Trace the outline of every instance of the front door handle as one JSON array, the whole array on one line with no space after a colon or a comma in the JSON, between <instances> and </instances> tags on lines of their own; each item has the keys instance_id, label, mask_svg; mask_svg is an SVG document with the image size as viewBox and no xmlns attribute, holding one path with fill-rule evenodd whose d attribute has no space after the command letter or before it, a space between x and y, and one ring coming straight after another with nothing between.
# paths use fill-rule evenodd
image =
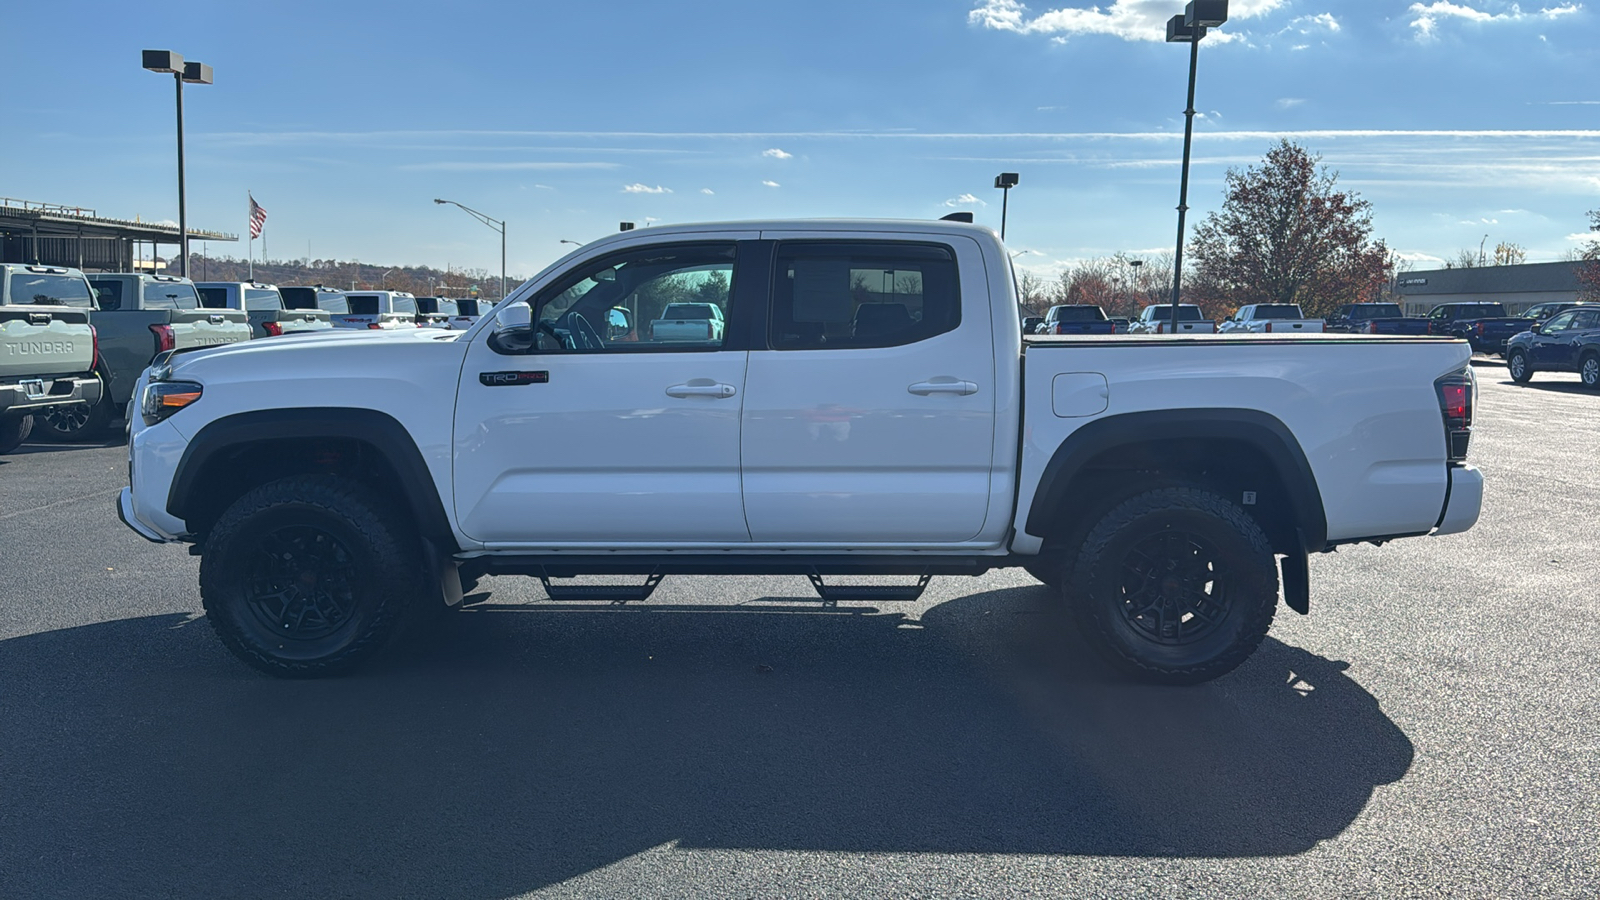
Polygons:
<instances>
[{"instance_id":1,"label":"front door handle","mask_svg":"<svg viewBox=\"0 0 1600 900\"><path fill-rule=\"evenodd\" d=\"M735 387L729 384L712 382L705 379L695 379L688 383L675 385L666 388L667 395L677 398L699 397L726 398L734 396L737 392Z\"/></svg>"},{"instance_id":2,"label":"front door handle","mask_svg":"<svg viewBox=\"0 0 1600 900\"><path fill-rule=\"evenodd\" d=\"M935 380L915 383L908 386L908 392L922 396L937 394L969 395L978 392L978 385L973 382L953 379L945 380Z\"/></svg>"}]
</instances>

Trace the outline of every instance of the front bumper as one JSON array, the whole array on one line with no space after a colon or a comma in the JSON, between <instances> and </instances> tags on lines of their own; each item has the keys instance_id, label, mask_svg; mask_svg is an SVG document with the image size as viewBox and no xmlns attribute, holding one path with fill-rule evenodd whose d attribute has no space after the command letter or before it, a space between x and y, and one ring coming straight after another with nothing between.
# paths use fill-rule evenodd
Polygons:
<instances>
[{"instance_id":1,"label":"front bumper","mask_svg":"<svg viewBox=\"0 0 1600 900\"><path fill-rule=\"evenodd\" d=\"M132 488L124 487L121 491L116 502L118 516L122 523L147 540L157 543L169 543L172 539L165 537L142 523L136 517L134 511Z\"/></svg>"},{"instance_id":2,"label":"front bumper","mask_svg":"<svg viewBox=\"0 0 1600 900\"><path fill-rule=\"evenodd\" d=\"M1436 536L1463 532L1471 528L1480 517L1483 494L1483 477L1481 471L1469 465L1462 464L1449 468L1449 484L1445 505L1440 518L1432 534Z\"/></svg>"},{"instance_id":3,"label":"front bumper","mask_svg":"<svg viewBox=\"0 0 1600 900\"><path fill-rule=\"evenodd\" d=\"M0 384L0 413L11 412L24 412L77 403L95 404L100 400L102 392L101 382L96 376L25 380L14 384Z\"/></svg>"}]
</instances>

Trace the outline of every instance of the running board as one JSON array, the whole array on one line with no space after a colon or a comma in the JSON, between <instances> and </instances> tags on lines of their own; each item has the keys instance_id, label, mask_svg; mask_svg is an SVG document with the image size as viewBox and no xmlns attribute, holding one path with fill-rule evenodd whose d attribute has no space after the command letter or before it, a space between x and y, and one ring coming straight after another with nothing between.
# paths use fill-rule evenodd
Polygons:
<instances>
[{"instance_id":1,"label":"running board","mask_svg":"<svg viewBox=\"0 0 1600 900\"><path fill-rule=\"evenodd\" d=\"M932 574L922 573L915 585L825 585L821 575L812 571L807 576L824 605L831 606L841 601L893 602L910 602L918 600L933 578Z\"/></svg>"},{"instance_id":2,"label":"running board","mask_svg":"<svg viewBox=\"0 0 1600 900\"><path fill-rule=\"evenodd\" d=\"M604 601L616 604L632 602L642 602L648 599L665 576L653 572L642 585L556 585L551 583L551 576L543 574L538 576L546 593L551 600L559 602L578 601Z\"/></svg>"}]
</instances>

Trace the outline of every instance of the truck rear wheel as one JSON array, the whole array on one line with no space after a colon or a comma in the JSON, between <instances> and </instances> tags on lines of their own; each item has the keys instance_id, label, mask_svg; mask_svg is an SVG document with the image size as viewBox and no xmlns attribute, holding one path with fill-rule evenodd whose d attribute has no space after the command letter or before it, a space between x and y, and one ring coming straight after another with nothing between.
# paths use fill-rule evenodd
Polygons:
<instances>
[{"instance_id":1,"label":"truck rear wheel","mask_svg":"<svg viewBox=\"0 0 1600 900\"><path fill-rule=\"evenodd\" d=\"M101 398L92 405L85 403L66 404L53 407L40 415L42 429L56 440L75 442L92 441L104 435L112 418L113 406L105 380L101 377Z\"/></svg>"},{"instance_id":2,"label":"truck rear wheel","mask_svg":"<svg viewBox=\"0 0 1600 900\"><path fill-rule=\"evenodd\" d=\"M1237 667L1263 641L1274 615L1278 598L1277 570L1267 537L1257 523L1239 507L1215 492L1197 487L1160 487L1139 493L1112 507L1090 530L1073 565L1069 597L1081 623L1099 650L1118 668L1143 680L1172 684L1191 684L1213 679Z\"/></svg>"},{"instance_id":3,"label":"truck rear wheel","mask_svg":"<svg viewBox=\"0 0 1600 900\"><path fill-rule=\"evenodd\" d=\"M8 453L16 449L28 438L33 426L33 419L31 415L0 417L0 454Z\"/></svg>"},{"instance_id":4,"label":"truck rear wheel","mask_svg":"<svg viewBox=\"0 0 1600 900\"><path fill-rule=\"evenodd\" d=\"M402 623L433 598L417 560L417 539L409 525L363 486L332 475L292 476L257 487L235 502L215 525L207 538L200 571L201 596L211 625L231 652L256 669L281 677L314 677L348 672L390 641Z\"/></svg>"},{"instance_id":5,"label":"truck rear wheel","mask_svg":"<svg viewBox=\"0 0 1600 900\"><path fill-rule=\"evenodd\" d=\"M1510 377L1516 384L1525 384L1529 382L1533 374L1533 367L1528 363L1526 351L1520 350L1513 350L1507 358L1507 369Z\"/></svg>"}]
</instances>

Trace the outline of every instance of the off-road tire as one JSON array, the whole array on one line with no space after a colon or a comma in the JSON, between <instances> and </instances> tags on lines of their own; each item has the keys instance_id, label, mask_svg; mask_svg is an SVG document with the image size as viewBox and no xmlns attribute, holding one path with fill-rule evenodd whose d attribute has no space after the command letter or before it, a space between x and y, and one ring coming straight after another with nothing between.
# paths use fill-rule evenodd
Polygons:
<instances>
[{"instance_id":1,"label":"off-road tire","mask_svg":"<svg viewBox=\"0 0 1600 900\"><path fill-rule=\"evenodd\" d=\"M1041 553L1038 561L1022 565L1024 570L1036 580L1052 588L1059 588L1063 581L1065 576L1061 569L1059 558Z\"/></svg>"},{"instance_id":2,"label":"off-road tire","mask_svg":"<svg viewBox=\"0 0 1600 900\"><path fill-rule=\"evenodd\" d=\"M1086 636L1115 667L1142 680L1168 684L1193 684L1213 679L1234 669L1252 653L1268 633L1278 602L1278 572L1266 533L1243 509L1211 490L1189 486L1164 486L1137 493L1112 507L1092 526L1077 555L1067 596Z\"/></svg>"},{"instance_id":3,"label":"off-road tire","mask_svg":"<svg viewBox=\"0 0 1600 900\"><path fill-rule=\"evenodd\" d=\"M100 377L102 394L95 404L78 403L56 406L38 415L42 430L54 440L66 442L86 442L100 439L105 435L113 417L113 405L105 379Z\"/></svg>"},{"instance_id":4,"label":"off-road tire","mask_svg":"<svg viewBox=\"0 0 1600 900\"><path fill-rule=\"evenodd\" d=\"M1521 350L1514 350L1506 358L1507 371L1512 381L1518 384L1527 384L1530 380L1535 371L1527 358L1526 352Z\"/></svg>"},{"instance_id":5,"label":"off-road tire","mask_svg":"<svg viewBox=\"0 0 1600 900\"><path fill-rule=\"evenodd\" d=\"M33 427L33 419L30 415L0 417L0 454L8 453L18 448L29 436Z\"/></svg>"},{"instance_id":6,"label":"off-road tire","mask_svg":"<svg viewBox=\"0 0 1600 900\"><path fill-rule=\"evenodd\" d=\"M440 603L420 562L420 544L413 526L399 512L359 483L332 475L298 475L267 483L248 492L226 511L207 536L200 569L201 596L210 623L227 648L246 663L266 673L286 678L308 678L347 673L384 647L434 603ZM279 627L301 632L292 635Z\"/></svg>"},{"instance_id":7,"label":"off-road tire","mask_svg":"<svg viewBox=\"0 0 1600 900\"><path fill-rule=\"evenodd\" d=\"M1590 353L1582 357L1579 362L1578 371L1582 382L1585 387L1592 390L1600 390L1600 355Z\"/></svg>"}]
</instances>

